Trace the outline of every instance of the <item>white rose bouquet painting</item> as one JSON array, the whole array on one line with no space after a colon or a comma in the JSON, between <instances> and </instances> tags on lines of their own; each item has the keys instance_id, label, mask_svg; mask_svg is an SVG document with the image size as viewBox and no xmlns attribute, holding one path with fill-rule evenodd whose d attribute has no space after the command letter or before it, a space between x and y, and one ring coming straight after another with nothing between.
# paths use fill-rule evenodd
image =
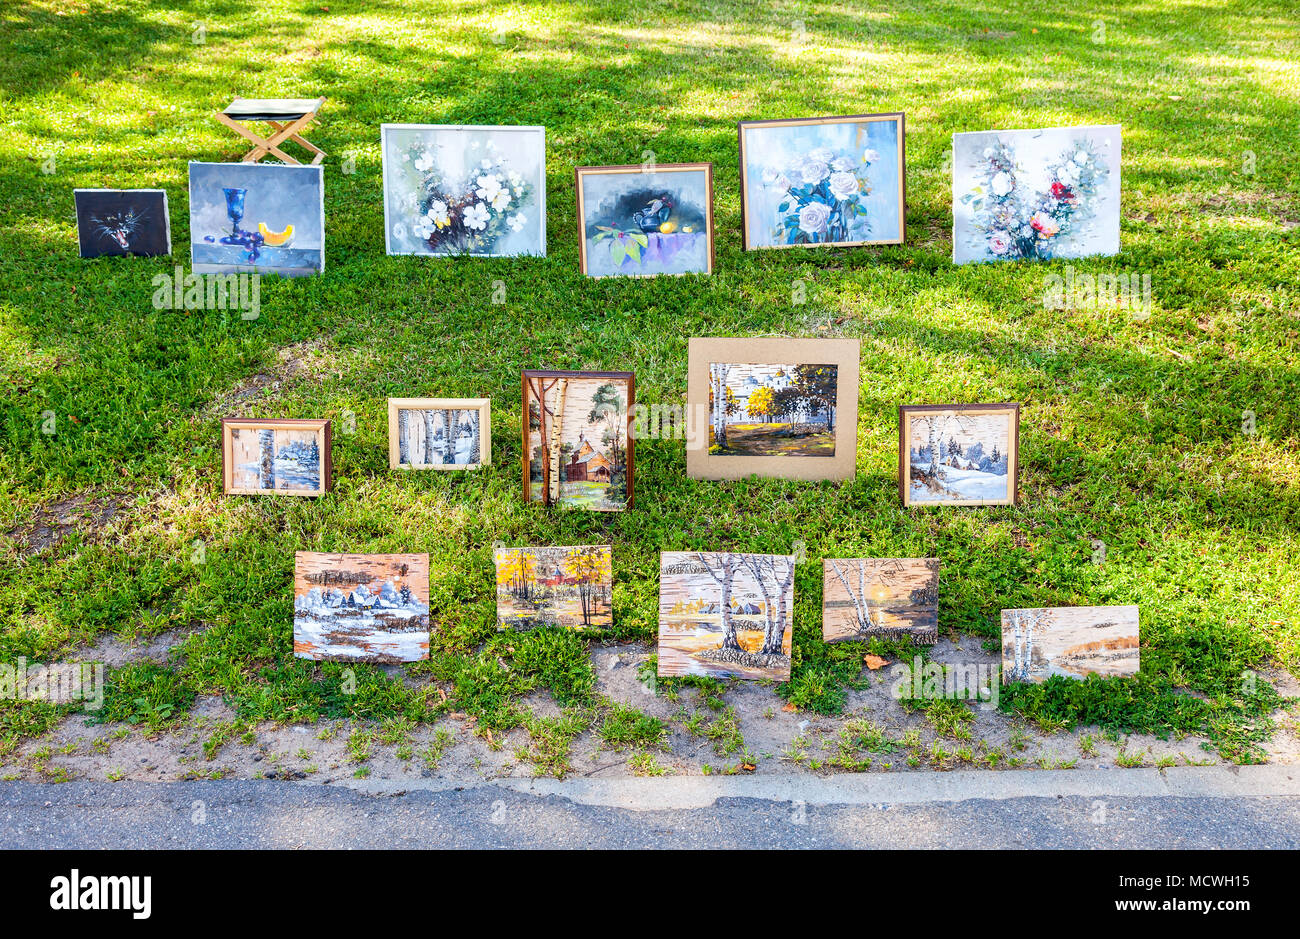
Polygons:
<instances>
[{"instance_id":1,"label":"white rose bouquet painting","mask_svg":"<svg viewBox=\"0 0 1300 939\"><path fill-rule=\"evenodd\" d=\"M545 254L545 148L543 127L491 127L436 125L382 125L386 241L388 254L508 256Z\"/></svg>"},{"instance_id":2,"label":"white rose bouquet painting","mask_svg":"<svg viewBox=\"0 0 1300 939\"><path fill-rule=\"evenodd\" d=\"M953 263L1001 260L1071 258L1118 253L1119 245L1120 126L954 134L953 142L954 164L954 212Z\"/></svg>"},{"instance_id":3,"label":"white rose bouquet painting","mask_svg":"<svg viewBox=\"0 0 1300 939\"><path fill-rule=\"evenodd\" d=\"M901 243L904 236L904 115L900 114L749 122L740 124L740 151L746 248L809 246L842 246Z\"/></svg>"}]
</instances>

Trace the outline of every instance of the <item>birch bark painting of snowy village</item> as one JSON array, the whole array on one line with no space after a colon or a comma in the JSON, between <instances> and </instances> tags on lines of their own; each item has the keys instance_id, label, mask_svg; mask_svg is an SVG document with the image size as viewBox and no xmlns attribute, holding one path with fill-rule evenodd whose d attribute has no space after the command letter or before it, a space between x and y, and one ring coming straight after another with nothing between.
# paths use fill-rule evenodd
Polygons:
<instances>
[{"instance_id":1,"label":"birch bark painting of snowy village","mask_svg":"<svg viewBox=\"0 0 1300 939\"><path fill-rule=\"evenodd\" d=\"M1133 676L1140 668L1139 633L1139 606L1067 607L1003 610L1001 617L1002 641L1002 682L1041 682L1055 675L1079 679L1092 674L1103 676Z\"/></svg>"},{"instance_id":2,"label":"birch bark painting of snowy village","mask_svg":"<svg viewBox=\"0 0 1300 939\"><path fill-rule=\"evenodd\" d=\"M658 673L660 677L691 675L756 679L790 680L795 558L779 555L696 552L661 552L659 608Z\"/></svg>"},{"instance_id":3,"label":"birch bark painting of snowy village","mask_svg":"<svg viewBox=\"0 0 1300 939\"><path fill-rule=\"evenodd\" d=\"M225 419L223 423L223 462L224 490L225 494L268 494L277 493L301 496L318 496L330 488L329 454L330 434L329 420L296 420L266 421Z\"/></svg>"},{"instance_id":4,"label":"birch bark painting of snowy village","mask_svg":"<svg viewBox=\"0 0 1300 939\"><path fill-rule=\"evenodd\" d=\"M607 628L612 625L612 545L587 545L583 546L498 548L495 552L497 610L498 628L522 630L547 625L578 629Z\"/></svg>"},{"instance_id":5,"label":"birch bark painting of snowy village","mask_svg":"<svg viewBox=\"0 0 1300 939\"><path fill-rule=\"evenodd\" d=\"M475 469L490 462L490 399L402 399L392 398L388 400L389 420L389 449L390 467L396 469L437 469L454 470Z\"/></svg>"},{"instance_id":6,"label":"birch bark painting of snowy village","mask_svg":"<svg viewBox=\"0 0 1300 939\"><path fill-rule=\"evenodd\" d=\"M937 613L939 561L934 558L880 558L876 559L824 559L823 608L823 637L825 641L863 640L875 637L891 639L910 638L919 643L934 643L937 639Z\"/></svg>"},{"instance_id":7,"label":"birch bark painting of snowy village","mask_svg":"<svg viewBox=\"0 0 1300 939\"><path fill-rule=\"evenodd\" d=\"M607 373L539 371L527 370L523 376L525 501L605 511L619 511L631 506L633 494L633 456L629 424L634 395L634 378L631 372Z\"/></svg>"},{"instance_id":8,"label":"birch bark painting of snowy village","mask_svg":"<svg viewBox=\"0 0 1300 939\"><path fill-rule=\"evenodd\" d=\"M900 410L900 492L904 505L923 504L977 505L1015 504L1017 492L1019 405L1015 404L977 405L903 406Z\"/></svg>"},{"instance_id":9,"label":"birch bark painting of snowy village","mask_svg":"<svg viewBox=\"0 0 1300 939\"><path fill-rule=\"evenodd\" d=\"M836 366L823 364L736 364L714 361L710 366L709 453L719 455L834 457L836 444L835 429L838 390Z\"/></svg>"},{"instance_id":10,"label":"birch bark painting of snowy village","mask_svg":"<svg viewBox=\"0 0 1300 939\"><path fill-rule=\"evenodd\" d=\"M298 551L295 556L294 601L294 654L300 658L392 664L428 659L430 636L429 603L429 563L427 554L336 554Z\"/></svg>"}]
</instances>

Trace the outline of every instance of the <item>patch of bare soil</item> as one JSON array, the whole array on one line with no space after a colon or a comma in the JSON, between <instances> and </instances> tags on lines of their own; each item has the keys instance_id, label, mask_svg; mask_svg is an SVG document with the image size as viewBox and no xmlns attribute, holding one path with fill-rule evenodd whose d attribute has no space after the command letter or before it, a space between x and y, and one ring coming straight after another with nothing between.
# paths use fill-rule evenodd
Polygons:
<instances>
[{"instance_id":1,"label":"patch of bare soil","mask_svg":"<svg viewBox=\"0 0 1300 939\"><path fill-rule=\"evenodd\" d=\"M314 339L285 346L278 350L276 362L269 367L258 371L231 388L219 394L201 415L207 417L214 415L227 416L238 411L241 406L267 399L281 392L285 386L317 377L328 371L335 358L328 348L328 340Z\"/></svg>"},{"instance_id":2,"label":"patch of bare soil","mask_svg":"<svg viewBox=\"0 0 1300 939\"><path fill-rule=\"evenodd\" d=\"M31 519L5 533L7 538L12 539L21 555L30 556L56 546L75 530L93 533L100 531L126 510L137 497L129 493L102 493L93 491L74 494L64 498L35 508Z\"/></svg>"}]
</instances>

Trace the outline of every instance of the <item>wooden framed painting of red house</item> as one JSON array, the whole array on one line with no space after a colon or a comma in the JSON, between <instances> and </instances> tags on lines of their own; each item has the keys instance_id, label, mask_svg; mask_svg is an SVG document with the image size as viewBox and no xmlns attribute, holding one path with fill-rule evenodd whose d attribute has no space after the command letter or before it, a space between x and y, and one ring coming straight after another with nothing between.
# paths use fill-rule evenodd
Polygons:
<instances>
[{"instance_id":1,"label":"wooden framed painting of red house","mask_svg":"<svg viewBox=\"0 0 1300 939\"><path fill-rule=\"evenodd\" d=\"M600 372L524 370L522 382L523 408L523 481L525 501L602 511L619 511L632 506L634 487L633 439L631 425L634 403L634 375L630 372Z\"/></svg>"}]
</instances>

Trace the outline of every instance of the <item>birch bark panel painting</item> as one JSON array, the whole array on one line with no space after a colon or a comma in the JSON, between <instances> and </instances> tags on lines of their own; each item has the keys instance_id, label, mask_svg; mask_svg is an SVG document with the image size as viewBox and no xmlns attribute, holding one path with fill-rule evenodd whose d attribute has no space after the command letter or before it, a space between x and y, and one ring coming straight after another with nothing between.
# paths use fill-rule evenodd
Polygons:
<instances>
[{"instance_id":1,"label":"birch bark panel painting","mask_svg":"<svg viewBox=\"0 0 1300 939\"><path fill-rule=\"evenodd\" d=\"M495 554L498 629L527 629L548 624L577 629L609 628L612 624L612 545L589 545L585 546L498 548Z\"/></svg>"},{"instance_id":2,"label":"birch bark panel painting","mask_svg":"<svg viewBox=\"0 0 1300 939\"><path fill-rule=\"evenodd\" d=\"M602 511L620 511L631 506L633 491L633 458L629 424L634 398L634 380L631 373L599 373L524 371L523 382L525 465L525 500Z\"/></svg>"},{"instance_id":3,"label":"birch bark panel painting","mask_svg":"<svg viewBox=\"0 0 1300 939\"><path fill-rule=\"evenodd\" d=\"M919 643L934 643L937 639L938 559L884 558L880 559L825 559L824 564L823 607L823 637L825 641L865 640L874 637L893 639L910 638Z\"/></svg>"},{"instance_id":4,"label":"birch bark panel painting","mask_svg":"<svg viewBox=\"0 0 1300 939\"><path fill-rule=\"evenodd\" d=\"M1036 608L1003 610L1001 616L1002 640L1002 682L1042 682L1055 675L1078 679L1093 674L1104 676L1132 676L1140 669L1139 630L1139 606L1120 606Z\"/></svg>"},{"instance_id":5,"label":"birch bark panel painting","mask_svg":"<svg viewBox=\"0 0 1300 939\"><path fill-rule=\"evenodd\" d=\"M317 660L364 662L392 664L428 659L430 638L429 601L429 563L428 554L344 554L297 552L295 556L294 601L294 653L297 657Z\"/></svg>"},{"instance_id":6,"label":"birch bark panel painting","mask_svg":"<svg viewBox=\"0 0 1300 939\"><path fill-rule=\"evenodd\" d=\"M694 675L756 679L790 680L795 559L791 556L701 552L661 552L659 609L658 676Z\"/></svg>"}]
</instances>

